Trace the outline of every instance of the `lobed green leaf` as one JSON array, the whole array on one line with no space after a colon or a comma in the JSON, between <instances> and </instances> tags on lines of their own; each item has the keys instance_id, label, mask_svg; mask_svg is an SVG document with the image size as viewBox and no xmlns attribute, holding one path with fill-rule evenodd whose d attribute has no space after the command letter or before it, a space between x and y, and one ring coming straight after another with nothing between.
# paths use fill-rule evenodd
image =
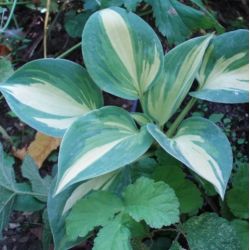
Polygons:
<instances>
[{"instance_id":1,"label":"lobed green leaf","mask_svg":"<svg viewBox=\"0 0 250 250\"><path fill-rule=\"evenodd\" d=\"M206 11L202 8L203 11L200 11L184 4L179 1L175 0L145 0L153 7L153 14L156 21L156 25L162 34L167 37L169 44L177 44L185 41L185 39L191 35L193 31L201 29L205 29L216 28L223 32L223 27Z\"/></svg>"},{"instance_id":2,"label":"lobed green leaf","mask_svg":"<svg viewBox=\"0 0 250 250\"><path fill-rule=\"evenodd\" d=\"M84 237L97 226L103 226L107 225L109 221L113 218L116 213L122 211L123 205L120 199L114 195L110 193L103 191L93 193L84 199L80 200L73 208L66 220L66 228L67 234L71 240L77 239L77 237Z\"/></svg>"},{"instance_id":3,"label":"lobed green leaf","mask_svg":"<svg viewBox=\"0 0 250 250\"><path fill-rule=\"evenodd\" d=\"M160 228L163 226L168 226L179 221L179 203L177 198L174 192L168 185L163 182L154 182L154 181L144 177L140 177L135 183L128 186L125 191L124 194L125 211L136 221L144 220L150 226L154 228Z\"/></svg>"},{"instance_id":4,"label":"lobed green leaf","mask_svg":"<svg viewBox=\"0 0 250 250\"><path fill-rule=\"evenodd\" d=\"M114 250L132 250L131 243L130 245L131 234L128 228L121 223L119 219L117 219L113 221L104 226L99 232L97 236L94 241L94 245L93 250L101 250L105 249Z\"/></svg>"}]
</instances>

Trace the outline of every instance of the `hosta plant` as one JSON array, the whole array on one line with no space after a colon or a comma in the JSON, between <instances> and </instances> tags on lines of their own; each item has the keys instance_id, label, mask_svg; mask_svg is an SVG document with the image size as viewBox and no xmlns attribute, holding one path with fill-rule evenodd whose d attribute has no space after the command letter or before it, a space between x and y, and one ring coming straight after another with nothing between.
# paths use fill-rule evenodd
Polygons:
<instances>
[{"instance_id":1,"label":"hosta plant","mask_svg":"<svg viewBox=\"0 0 250 250\"><path fill-rule=\"evenodd\" d=\"M61 59L41 59L30 62L21 67L1 83L0 89L12 110L28 125L48 135L62 138L59 155L57 176L53 182L48 198L48 215L56 249L66 249L87 237L98 226L102 227L95 241L94 249L132 249L130 238L144 238L149 227L156 228L172 225L179 222L179 210L183 213L195 212L201 207L202 201L195 184L186 178L180 162L189 170L194 179L209 181L223 200L231 172L233 161L230 143L220 128L207 119L196 117L186 118L197 99L223 103L242 103L248 101L248 30L238 30L216 36L212 34L191 39L177 46L164 55L161 43L153 29L138 16L121 8L109 8L94 13L88 20L82 33L82 52L86 69L79 65L70 61ZM142 112L131 113L119 107L111 106L103 107L102 91L142 104ZM197 198L193 206L184 198L191 194ZM202 218L194 218L215 221L217 217L211 213ZM238 243L232 239L231 246L237 250ZM158 153L166 160L161 163ZM229 227L223 220L225 231ZM191 192L182 193L185 188ZM192 249L202 249L197 245ZM229 229L228 235L234 236ZM189 228L190 222L183 228ZM156 164L155 157L160 164ZM144 169L141 165L149 167ZM183 185L182 189L178 183Z\"/></svg>"}]
</instances>

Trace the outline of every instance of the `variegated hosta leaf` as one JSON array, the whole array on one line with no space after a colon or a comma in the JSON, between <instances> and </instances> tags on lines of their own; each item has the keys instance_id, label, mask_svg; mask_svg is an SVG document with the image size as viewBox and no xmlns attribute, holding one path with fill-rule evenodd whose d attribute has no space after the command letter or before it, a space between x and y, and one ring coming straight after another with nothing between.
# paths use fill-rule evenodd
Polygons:
<instances>
[{"instance_id":1,"label":"variegated hosta leaf","mask_svg":"<svg viewBox=\"0 0 250 250\"><path fill-rule=\"evenodd\" d=\"M204 118L189 118L181 124L176 134L173 138L167 138L165 134L154 124L148 124L147 128L150 133L154 137L164 150L183 163L196 173L208 181L213 184L219 194L223 199L225 192L227 183L231 173L232 167L232 153L230 144L227 138L224 134L215 124Z\"/></svg>"},{"instance_id":2,"label":"variegated hosta leaf","mask_svg":"<svg viewBox=\"0 0 250 250\"><path fill-rule=\"evenodd\" d=\"M48 196L47 204L48 218L52 235L53 235L54 250L64 250L69 249L76 245L79 243L79 239L76 241L72 241L67 237L65 227L65 223L66 215L69 213L63 213L63 211L65 204L69 198L78 186L77 184L70 187L59 195L55 197L53 197L53 193L56 182L56 178L54 178L50 187L50 190Z\"/></svg>"},{"instance_id":3,"label":"variegated hosta leaf","mask_svg":"<svg viewBox=\"0 0 250 250\"><path fill-rule=\"evenodd\" d=\"M163 52L161 44L157 36L150 26L139 17L132 13L117 7L106 9L97 12L91 16L86 25L83 32L82 42L82 46L84 61L89 73L95 82L105 91L120 97L130 99L138 99L144 92L148 90L158 76L162 68L163 56Z\"/></svg>"},{"instance_id":4,"label":"variegated hosta leaf","mask_svg":"<svg viewBox=\"0 0 250 250\"><path fill-rule=\"evenodd\" d=\"M59 164L57 186L55 194L59 193L67 187L74 183L99 176L108 173L124 166L134 161L146 151L150 146L152 142L152 138L148 133L145 127L138 130L132 118L128 112L120 108L110 106L93 111L77 120L66 132L61 145L59 157Z\"/></svg>"},{"instance_id":5,"label":"variegated hosta leaf","mask_svg":"<svg viewBox=\"0 0 250 250\"><path fill-rule=\"evenodd\" d=\"M67 212L73 207L76 202L85 196L90 192L94 190L105 190L111 185L113 181L117 176L119 172L119 170L106 174L97 177L87 181L81 184L74 190L65 203L62 214L63 215Z\"/></svg>"},{"instance_id":6,"label":"variegated hosta leaf","mask_svg":"<svg viewBox=\"0 0 250 250\"><path fill-rule=\"evenodd\" d=\"M205 36L203 37L195 38L187 41L176 47L172 50L165 56L165 61L164 66L165 70L163 75L162 73L162 78L146 93L144 97L143 102L144 111L149 115L156 121L161 125L162 125L174 114L181 104L191 87L201 64L203 56L207 47L212 36Z\"/></svg>"},{"instance_id":7,"label":"variegated hosta leaf","mask_svg":"<svg viewBox=\"0 0 250 250\"><path fill-rule=\"evenodd\" d=\"M191 95L197 98L214 102L227 103L241 103L248 102L249 84L249 77L248 73L249 69L249 53L248 49L249 43L249 32L246 30L239 30L235 31L229 32L214 38L207 50L200 70L197 78L200 85L200 90L191 93Z\"/></svg>"},{"instance_id":8,"label":"variegated hosta leaf","mask_svg":"<svg viewBox=\"0 0 250 250\"><path fill-rule=\"evenodd\" d=\"M37 130L49 135L58 137L62 136L67 128L80 116L92 110L102 106L102 96L100 90L93 82L84 68L73 62L61 59L39 59L26 64L15 72L13 75L0 85L0 89L12 110L26 123Z\"/></svg>"}]
</instances>

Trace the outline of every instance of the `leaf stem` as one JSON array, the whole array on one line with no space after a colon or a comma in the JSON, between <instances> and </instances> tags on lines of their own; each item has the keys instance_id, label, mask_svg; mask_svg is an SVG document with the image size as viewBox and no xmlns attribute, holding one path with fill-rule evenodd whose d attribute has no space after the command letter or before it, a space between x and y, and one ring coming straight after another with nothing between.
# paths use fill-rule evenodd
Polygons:
<instances>
[{"instance_id":1,"label":"leaf stem","mask_svg":"<svg viewBox=\"0 0 250 250\"><path fill-rule=\"evenodd\" d=\"M14 13L15 7L16 9L17 0L14 0L13 3L9 16L3 28L0 29L0 33L4 32L8 27L12 18L12 17Z\"/></svg>"},{"instance_id":2,"label":"leaf stem","mask_svg":"<svg viewBox=\"0 0 250 250\"><path fill-rule=\"evenodd\" d=\"M47 58L47 40L48 30L49 14L50 10L51 0L47 0L46 9L45 19L44 24L44 37L43 41L44 53L44 58Z\"/></svg>"},{"instance_id":3,"label":"leaf stem","mask_svg":"<svg viewBox=\"0 0 250 250\"><path fill-rule=\"evenodd\" d=\"M65 57L73 51L80 47L81 46L81 42L78 43L66 51L64 52L60 55L55 58L64 58Z\"/></svg>"},{"instance_id":4,"label":"leaf stem","mask_svg":"<svg viewBox=\"0 0 250 250\"><path fill-rule=\"evenodd\" d=\"M137 14L140 15L138 16L142 17L152 13L153 11L154 10L150 9L145 11Z\"/></svg>"},{"instance_id":5,"label":"leaf stem","mask_svg":"<svg viewBox=\"0 0 250 250\"><path fill-rule=\"evenodd\" d=\"M196 102L198 100L194 98L191 98L184 109L182 111L177 117L169 129L166 134L169 138L173 136L175 132L179 125L191 109Z\"/></svg>"}]
</instances>

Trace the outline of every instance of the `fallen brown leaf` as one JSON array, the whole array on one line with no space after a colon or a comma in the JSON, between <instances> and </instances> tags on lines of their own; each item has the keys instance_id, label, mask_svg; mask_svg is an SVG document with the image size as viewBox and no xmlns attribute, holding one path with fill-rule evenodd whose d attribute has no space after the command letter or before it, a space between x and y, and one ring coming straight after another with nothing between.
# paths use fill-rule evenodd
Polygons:
<instances>
[{"instance_id":1,"label":"fallen brown leaf","mask_svg":"<svg viewBox=\"0 0 250 250\"><path fill-rule=\"evenodd\" d=\"M34 140L29 146L27 152L35 161L38 167L40 168L51 152L58 148L59 144L60 146L61 139L48 136L43 134L39 132L37 132Z\"/></svg>"},{"instance_id":2,"label":"fallen brown leaf","mask_svg":"<svg viewBox=\"0 0 250 250\"><path fill-rule=\"evenodd\" d=\"M12 147L12 152L13 156L21 160L23 160L25 156L27 153L27 148L26 146L21 149L17 149L14 147Z\"/></svg>"},{"instance_id":3,"label":"fallen brown leaf","mask_svg":"<svg viewBox=\"0 0 250 250\"><path fill-rule=\"evenodd\" d=\"M43 134L39 132L37 132L35 136L35 138L28 147L29 148L25 147L21 149L18 149L12 148L12 152L14 156L21 160L23 160L26 155L27 154L31 156L34 160L35 161L37 166L40 168L51 152L58 148L59 144L60 146L61 139L48 136Z\"/></svg>"}]
</instances>

